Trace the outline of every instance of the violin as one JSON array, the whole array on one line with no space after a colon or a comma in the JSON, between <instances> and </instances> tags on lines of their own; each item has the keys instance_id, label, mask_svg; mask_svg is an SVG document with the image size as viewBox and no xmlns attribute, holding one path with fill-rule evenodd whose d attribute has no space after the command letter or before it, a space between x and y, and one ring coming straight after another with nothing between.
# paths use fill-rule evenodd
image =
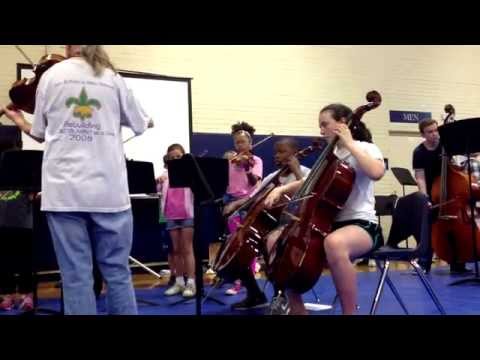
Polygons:
<instances>
[{"instance_id":1,"label":"violin","mask_svg":"<svg viewBox=\"0 0 480 360\"><path fill-rule=\"evenodd\" d=\"M230 162L238 166L244 165L246 167L252 167L254 166L253 149L272 138L274 135L274 133L271 133L263 139L258 142L252 146L250 150L248 150L238 153L231 159L230 158Z\"/></svg>"},{"instance_id":2,"label":"violin","mask_svg":"<svg viewBox=\"0 0 480 360\"><path fill-rule=\"evenodd\" d=\"M238 166L244 166L248 168L254 167L254 163L253 152L249 150L238 153L229 161L234 164Z\"/></svg>"},{"instance_id":3,"label":"violin","mask_svg":"<svg viewBox=\"0 0 480 360\"><path fill-rule=\"evenodd\" d=\"M64 56L56 54L46 54L40 58L39 62L33 66L33 72L36 75L29 79L22 79L14 82L9 92L11 103L6 106L9 110L21 110L28 113L33 114L35 107L35 96L40 79L45 72L57 63L66 59ZM0 117L4 114L4 110L0 110Z\"/></svg>"}]
</instances>

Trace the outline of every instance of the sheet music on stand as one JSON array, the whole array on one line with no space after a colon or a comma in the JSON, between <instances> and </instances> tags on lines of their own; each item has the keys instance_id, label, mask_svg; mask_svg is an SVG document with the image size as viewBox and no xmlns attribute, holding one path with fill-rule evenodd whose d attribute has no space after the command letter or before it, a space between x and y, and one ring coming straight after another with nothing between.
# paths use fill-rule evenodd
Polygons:
<instances>
[{"instance_id":1,"label":"sheet music on stand","mask_svg":"<svg viewBox=\"0 0 480 360\"><path fill-rule=\"evenodd\" d=\"M127 174L128 179L129 191L130 195L143 194L157 194L155 180L153 163L149 162L129 160L126 160Z\"/></svg>"}]
</instances>

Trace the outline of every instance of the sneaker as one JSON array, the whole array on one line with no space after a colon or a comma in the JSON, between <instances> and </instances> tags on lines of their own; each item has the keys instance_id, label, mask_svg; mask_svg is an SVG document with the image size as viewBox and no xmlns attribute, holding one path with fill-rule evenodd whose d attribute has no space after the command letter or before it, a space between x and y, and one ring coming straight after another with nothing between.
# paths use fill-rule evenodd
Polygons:
<instances>
[{"instance_id":1,"label":"sneaker","mask_svg":"<svg viewBox=\"0 0 480 360\"><path fill-rule=\"evenodd\" d=\"M0 304L0 310L7 311L11 311L14 307L14 296L9 294L4 296Z\"/></svg>"},{"instance_id":2,"label":"sneaker","mask_svg":"<svg viewBox=\"0 0 480 360\"><path fill-rule=\"evenodd\" d=\"M267 299L265 295L262 293L261 295L255 296L248 297L250 296L248 296L243 300L239 302L235 303L231 305L232 310L245 310L261 308L267 307L269 304Z\"/></svg>"},{"instance_id":3,"label":"sneaker","mask_svg":"<svg viewBox=\"0 0 480 360\"><path fill-rule=\"evenodd\" d=\"M288 315L290 312L290 308L288 303L288 299L284 296L283 295L279 295L273 298L269 308L266 313L268 315Z\"/></svg>"},{"instance_id":4,"label":"sneaker","mask_svg":"<svg viewBox=\"0 0 480 360\"><path fill-rule=\"evenodd\" d=\"M34 304L32 294L21 295L21 302L19 306L19 310L26 312L32 311L34 308Z\"/></svg>"},{"instance_id":5,"label":"sneaker","mask_svg":"<svg viewBox=\"0 0 480 360\"><path fill-rule=\"evenodd\" d=\"M207 269L205 273L207 275L216 275L216 273L211 267Z\"/></svg>"},{"instance_id":6,"label":"sneaker","mask_svg":"<svg viewBox=\"0 0 480 360\"><path fill-rule=\"evenodd\" d=\"M359 260L354 264L357 266L368 266L369 264L369 260L368 258L364 258Z\"/></svg>"},{"instance_id":7,"label":"sneaker","mask_svg":"<svg viewBox=\"0 0 480 360\"><path fill-rule=\"evenodd\" d=\"M196 295L196 291L195 284L188 284L188 282L185 288L182 293L182 296L186 298L190 298L195 296Z\"/></svg>"},{"instance_id":8,"label":"sneaker","mask_svg":"<svg viewBox=\"0 0 480 360\"><path fill-rule=\"evenodd\" d=\"M237 295L239 291L240 293L241 287L241 281L239 280L235 281L235 282L233 287L226 290L225 293L227 295Z\"/></svg>"},{"instance_id":9,"label":"sneaker","mask_svg":"<svg viewBox=\"0 0 480 360\"><path fill-rule=\"evenodd\" d=\"M160 276L165 277L171 275L171 271L168 269L162 269L160 272Z\"/></svg>"},{"instance_id":10,"label":"sneaker","mask_svg":"<svg viewBox=\"0 0 480 360\"><path fill-rule=\"evenodd\" d=\"M171 296L176 295L183 292L185 288L185 286L180 285L176 283L174 285L167 289L164 293L165 296Z\"/></svg>"}]
</instances>

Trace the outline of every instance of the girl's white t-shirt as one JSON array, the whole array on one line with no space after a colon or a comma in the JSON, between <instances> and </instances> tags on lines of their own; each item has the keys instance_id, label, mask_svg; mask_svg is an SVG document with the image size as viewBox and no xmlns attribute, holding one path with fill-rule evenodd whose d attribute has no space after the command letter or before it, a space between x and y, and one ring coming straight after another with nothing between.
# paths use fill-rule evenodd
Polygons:
<instances>
[{"instance_id":1,"label":"girl's white t-shirt","mask_svg":"<svg viewBox=\"0 0 480 360\"><path fill-rule=\"evenodd\" d=\"M369 221L374 223L378 223L375 210L374 181L367 176L359 166L357 160L353 157L349 151L344 148L339 149L338 147L334 149L334 153L339 159L344 161L350 165L355 171L356 176L352 191L344 207L337 216L335 220L336 221L358 220L359 219ZM359 146L371 156L376 159L383 161L383 156L380 150L375 144L365 142L355 141Z\"/></svg>"}]
</instances>

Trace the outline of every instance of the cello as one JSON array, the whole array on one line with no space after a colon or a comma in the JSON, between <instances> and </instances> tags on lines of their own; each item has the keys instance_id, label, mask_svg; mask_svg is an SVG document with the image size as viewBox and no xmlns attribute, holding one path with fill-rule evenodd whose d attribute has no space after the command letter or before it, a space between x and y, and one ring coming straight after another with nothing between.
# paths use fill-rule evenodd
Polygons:
<instances>
[{"instance_id":1,"label":"cello","mask_svg":"<svg viewBox=\"0 0 480 360\"><path fill-rule=\"evenodd\" d=\"M457 262L463 263L475 260L473 248L470 203L469 181L468 174L460 167L451 163L443 148L442 153L441 175L435 179L432 185L432 202L434 206L439 208L438 216L432 225L432 248L439 258L451 264ZM472 194L476 202L480 199L480 187L476 181L472 179ZM448 115L444 120L444 124L448 123L453 117L455 113L455 108L451 105L446 105L445 110ZM477 225L475 228L476 233L477 249L480 248L480 232Z\"/></svg>"},{"instance_id":2,"label":"cello","mask_svg":"<svg viewBox=\"0 0 480 360\"><path fill-rule=\"evenodd\" d=\"M235 233L229 237L217 256L213 267L214 271L219 272L226 271L229 273L235 273L239 269L248 267L260 251L265 255L266 248L263 240L269 232L277 226L279 218L282 212L282 207L266 210L264 203L265 199L275 187L279 185L279 178L284 175L289 171L289 165L284 165L268 183L264 184L258 192L237 210L249 209L244 219ZM320 148L320 142L314 140L313 144L297 152L294 156L300 159L304 158L316 151Z\"/></svg>"},{"instance_id":3,"label":"cello","mask_svg":"<svg viewBox=\"0 0 480 360\"><path fill-rule=\"evenodd\" d=\"M318 280L326 264L326 256L324 248L324 240L331 231L335 217L343 208L352 190L355 179L355 172L347 163L337 158L333 153L339 136L335 136L319 157L306 180L294 196L293 201L285 209L282 214L281 223L285 224L279 230L280 234L267 257L267 277L280 289L288 288L300 293L304 293L313 287ZM381 104L381 95L376 91L369 91L366 96L368 103L357 108L348 119L347 125L352 129L356 128L364 113L376 108Z\"/></svg>"}]
</instances>

